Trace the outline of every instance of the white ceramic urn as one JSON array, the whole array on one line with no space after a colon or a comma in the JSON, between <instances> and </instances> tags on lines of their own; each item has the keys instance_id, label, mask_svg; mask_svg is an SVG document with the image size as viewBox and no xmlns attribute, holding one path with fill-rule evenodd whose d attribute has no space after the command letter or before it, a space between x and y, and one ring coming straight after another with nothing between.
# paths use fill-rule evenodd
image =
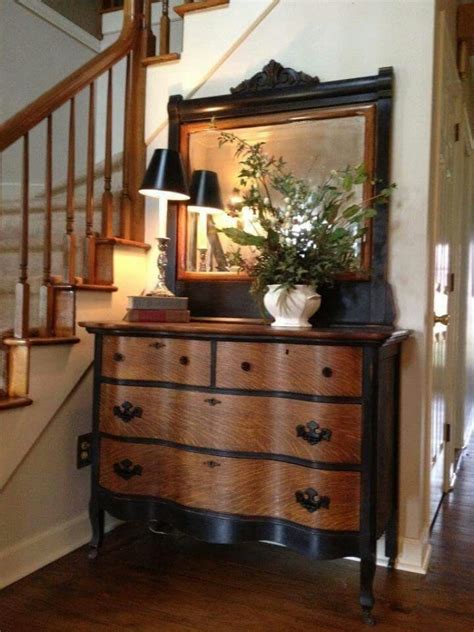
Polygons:
<instances>
[{"instance_id":1,"label":"white ceramic urn","mask_svg":"<svg viewBox=\"0 0 474 632\"><path fill-rule=\"evenodd\" d=\"M269 286L264 298L264 306L275 319L271 326L276 327L309 328L312 326L307 320L319 309L321 302L321 296L315 292L314 287L306 285L297 285L292 289L282 288L279 284Z\"/></svg>"}]
</instances>

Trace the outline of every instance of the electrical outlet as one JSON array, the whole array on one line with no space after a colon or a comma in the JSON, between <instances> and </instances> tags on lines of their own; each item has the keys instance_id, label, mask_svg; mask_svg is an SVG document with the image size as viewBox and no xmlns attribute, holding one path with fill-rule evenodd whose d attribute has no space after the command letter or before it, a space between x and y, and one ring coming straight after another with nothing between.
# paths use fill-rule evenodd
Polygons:
<instances>
[{"instance_id":1,"label":"electrical outlet","mask_svg":"<svg viewBox=\"0 0 474 632\"><path fill-rule=\"evenodd\" d=\"M77 440L77 470L85 467L91 465L92 461L92 432L84 435L79 436Z\"/></svg>"}]
</instances>

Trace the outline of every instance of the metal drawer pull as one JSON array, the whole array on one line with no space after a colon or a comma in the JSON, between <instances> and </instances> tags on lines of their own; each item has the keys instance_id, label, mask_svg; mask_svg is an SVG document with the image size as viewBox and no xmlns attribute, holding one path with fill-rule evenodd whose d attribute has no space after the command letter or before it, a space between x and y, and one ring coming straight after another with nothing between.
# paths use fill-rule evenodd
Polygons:
<instances>
[{"instance_id":1,"label":"metal drawer pull","mask_svg":"<svg viewBox=\"0 0 474 632\"><path fill-rule=\"evenodd\" d=\"M143 467L137 464L135 465L129 459L125 459L113 465L113 469L116 474L125 480L129 480L134 476L141 476L143 471Z\"/></svg>"},{"instance_id":2,"label":"metal drawer pull","mask_svg":"<svg viewBox=\"0 0 474 632\"><path fill-rule=\"evenodd\" d=\"M188 365L190 361L188 357L186 356L181 356L179 359L179 363L184 366Z\"/></svg>"},{"instance_id":3,"label":"metal drawer pull","mask_svg":"<svg viewBox=\"0 0 474 632\"><path fill-rule=\"evenodd\" d=\"M150 347L157 349L158 349L162 348L166 346L165 343L159 342L153 342L155 343L150 343L149 346Z\"/></svg>"},{"instance_id":4,"label":"metal drawer pull","mask_svg":"<svg viewBox=\"0 0 474 632\"><path fill-rule=\"evenodd\" d=\"M121 353L117 352L113 354L113 359L118 362L119 361L123 361L125 358L125 356Z\"/></svg>"},{"instance_id":5,"label":"metal drawer pull","mask_svg":"<svg viewBox=\"0 0 474 632\"><path fill-rule=\"evenodd\" d=\"M249 362L245 361L241 363L241 368L242 370L247 372L251 370L251 365Z\"/></svg>"},{"instance_id":6,"label":"metal drawer pull","mask_svg":"<svg viewBox=\"0 0 474 632\"><path fill-rule=\"evenodd\" d=\"M318 492L313 488L308 488L304 491L300 490L296 491L295 496L297 504L298 503L305 509L309 512L312 513L322 508L329 509L330 502L330 498L326 496L319 496Z\"/></svg>"},{"instance_id":7,"label":"metal drawer pull","mask_svg":"<svg viewBox=\"0 0 474 632\"><path fill-rule=\"evenodd\" d=\"M209 404L211 406L215 406L222 403L221 401L214 398L207 398L209 399L205 399L204 402Z\"/></svg>"},{"instance_id":8,"label":"metal drawer pull","mask_svg":"<svg viewBox=\"0 0 474 632\"><path fill-rule=\"evenodd\" d=\"M314 421L310 421L305 425L301 424L296 427L296 433L297 437L301 437L311 445L314 445L324 440L330 441L332 434L332 430L325 428L320 428L319 424Z\"/></svg>"},{"instance_id":9,"label":"metal drawer pull","mask_svg":"<svg viewBox=\"0 0 474 632\"><path fill-rule=\"evenodd\" d=\"M119 417L123 422L127 423L137 417L142 418L143 409L140 407L134 407L133 404L128 401L124 401L120 406L117 405L113 407L113 412L114 416Z\"/></svg>"},{"instance_id":10,"label":"metal drawer pull","mask_svg":"<svg viewBox=\"0 0 474 632\"><path fill-rule=\"evenodd\" d=\"M329 367L324 367L322 370L322 374L323 376L328 378L332 377L333 373L333 370Z\"/></svg>"}]
</instances>

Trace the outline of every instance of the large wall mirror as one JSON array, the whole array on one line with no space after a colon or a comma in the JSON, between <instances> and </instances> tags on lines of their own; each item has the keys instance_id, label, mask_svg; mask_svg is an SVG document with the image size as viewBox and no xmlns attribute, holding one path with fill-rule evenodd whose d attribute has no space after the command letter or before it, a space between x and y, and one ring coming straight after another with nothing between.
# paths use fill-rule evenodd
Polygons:
<instances>
[{"instance_id":1,"label":"large wall mirror","mask_svg":"<svg viewBox=\"0 0 474 632\"><path fill-rule=\"evenodd\" d=\"M359 200L371 198L377 186L384 186L387 180L391 77L391 70L381 70L377 76L333 82L322 83L316 78L285 68L272 61L259 73L232 90L232 94L209 98L184 100L178 96L170 98L170 146L180 151L189 174L200 169L215 171L218 175L224 206L223 211L206 215L189 211L184 204L178 208L171 249L175 265L173 282L178 292L189 296L194 314L214 316L257 316L256 310L248 296L248 280L237 262L253 255L251 246L237 246L221 232L221 228L235 226L257 234L262 230L249 207L235 208L240 195L238 174L240 167L233 144L219 145L219 136L224 129L251 143L264 142L266 153L284 158L288 170L316 185L322 182L331 170L364 163L372 178L356 192ZM387 217L386 209L380 208L376 218L368 221L366 234L355 247L360 264L359 271L342 274L332 295L336 296L343 285L351 291L376 283L384 277ZM325 301L328 309L327 318L345 321L345 308L330 299ZM350 317L356 322L363 319L363 315L355 313ZM368 289L359 289L359 294L370 293ZM374 320L367 312L366 323ZM387 321L385 315L377 320Z\"/></svg>"}]
</instances>

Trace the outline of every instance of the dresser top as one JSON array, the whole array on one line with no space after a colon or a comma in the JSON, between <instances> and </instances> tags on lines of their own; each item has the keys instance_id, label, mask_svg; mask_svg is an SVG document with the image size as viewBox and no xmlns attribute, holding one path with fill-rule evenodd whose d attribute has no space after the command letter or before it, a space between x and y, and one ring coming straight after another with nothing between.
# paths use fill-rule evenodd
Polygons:
<instances>
[{"instance_id":1,"label":"dresser top","mask_svg":"<svg viewBox=\"0 0 474 632\"><path fill-rule=\"evenodd\" d=\"M196 319L188 323L131 323L123 321L116 322L112 321L106 322L94 321L80 322L79 325L86 328L91 333L96 333L122 335L136 335L165 334L204 337L249 338L292 338L312 340L325 340L337 342L346 341L369 342L383 344L397 343L407 338L411 332L407 330L395 330L391 327L379 326L318 328L304 329L276 328L260 322L237 321L236 319L212 319L200 320Z\"/></svg>"}]
</instances>

